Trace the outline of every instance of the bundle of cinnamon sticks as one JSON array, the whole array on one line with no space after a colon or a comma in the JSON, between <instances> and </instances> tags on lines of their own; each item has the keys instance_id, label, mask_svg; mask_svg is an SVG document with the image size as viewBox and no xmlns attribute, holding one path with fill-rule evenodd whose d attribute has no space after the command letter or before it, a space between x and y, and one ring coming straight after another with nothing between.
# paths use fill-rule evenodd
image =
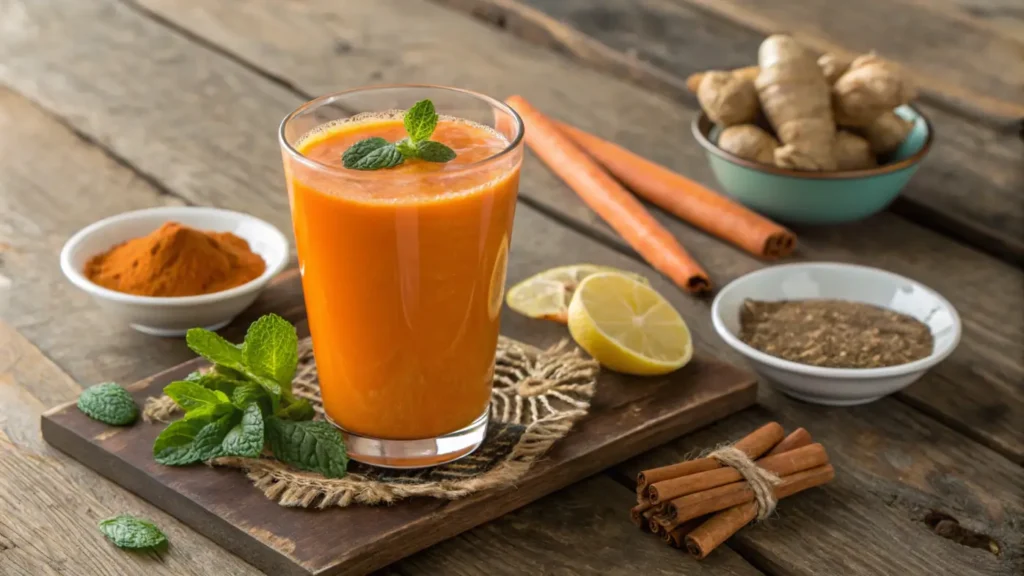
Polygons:
<instances>
[{"instance_id":1,"label":"bundle of cinnamon sticks","mask_svg":"<svg viewBox=\"0 0 1024 576\"><path fill-rule=\"evenodd\" d=\"M696 559L703 559L720 544L758 517L760 504L756 501L755 492L737 469L724 465L714 457L704 457L641 472L637 479L638 504L631 509L631 519L639 527L660 536L672 547L687 549ZM779 500L807 489L825 484L834 478L834 471L823 445L813 442L809 433L802 427L785 436L781 425L772 421L738 441L732 447L747 455L760 468L776 475L779 479L772 488L774 499Z\"/></svg>"}]
</instances>

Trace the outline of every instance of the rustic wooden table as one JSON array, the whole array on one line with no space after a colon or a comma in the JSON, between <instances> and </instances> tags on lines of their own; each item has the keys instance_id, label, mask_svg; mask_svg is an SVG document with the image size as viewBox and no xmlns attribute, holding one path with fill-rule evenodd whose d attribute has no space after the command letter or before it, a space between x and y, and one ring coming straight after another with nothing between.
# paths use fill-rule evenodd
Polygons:
<instances>
[{"instance_id":1,"label":"rustic wooden table","mask_svg":"<svg viewBox=\"0 0 1024 576\"><path fill-rule=\"evenodd\" d=\"M766 32L788 30L816 49L877 50L913 69L923 90L921 106L936 125L938 140L930 157L894 208L864 222L840 227L800 229L799 260L835 260L879 266L917 279L943 293L959 310L965 326L961 345L951 357L906 391L867 406L833 409L795 402L762 385L759 406L644 455L396 564L388 572L399 574L958 574L1024 574L1024 272L1024 146L1020 134L1024 105L1024 15L1017 0L866 0L861 2L720 0L339 0L212 2L208 0L0 0L0 273L13 282L6 295L0 281L0 570L0 574L249 574L256 570L160 511L45 445L38 434L39 413L77 396L82 386L105 380L132 381L191 357L181 341L144 337L105 317L89 298L62 280L56 254L69 234L97 219L134 208L178 204L212 205L244 210L290 230L275 130L281 117L316 94L372 83L427 82L466 87L494 95L521 93L542 109L714 186L701 152L688 133L696 102L682 89L682 78L698 69L748 64ZM771 522L744 530L705 562L697 563L634 529L624 513L634 498L629 485L635 472L744 433L768 419L807 428L828 447L838 473L835 483L786 502ZM508 281L557 265L586 260L654 274L535 157L524 170ZM166 530L174 545L162 558L122 553L104 541L95 521L123 511L151 517ZM764 264L658 211L657 215L708 269L719 286ZM711 330L708 302L689 298L658 277L654 284L687 317L699 349L738 362ZM296 272L284 273L228 335L268 309L298 318L303 306ZM922 519L931 510L943 511L999 543L1000 553L964 546L936 534ZM539 345L559 338L559 327L533 322L528 328ZM529 322L506 314L507 323Z\"/></svg>"}]
</instances>

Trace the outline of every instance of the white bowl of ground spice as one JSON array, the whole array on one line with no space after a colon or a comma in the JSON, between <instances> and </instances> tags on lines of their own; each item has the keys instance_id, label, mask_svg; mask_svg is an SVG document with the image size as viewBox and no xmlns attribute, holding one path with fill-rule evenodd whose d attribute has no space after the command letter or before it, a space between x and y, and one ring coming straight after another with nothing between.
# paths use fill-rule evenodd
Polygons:
<instances>
[{"instance_id":1,"label":"white bowl of ground spice","mask_svg":"<svg viewBox=\"0 0 1024 576\"><path fill-rule=\"evenodd\" d=\"M65 243L60 258L62 271L72 283L93 297L107 312L141 332L161 336L182 336L190 328L203 327L215 330L225 325L253 302L270 280L286 266L289 257L288 240L277 228L262 220L239 212L205 207L160 207L124 213L101 220L79 231Z\"/></svg>"},{"instance_id":2,"label":"white bowl of ground spice","mask_svg":"<svg viewBox=\"0 0 1024 576\"><path fill-rule=\"evenodd\" d=\"M905 388L952 352L960 340L961 321L954 307L938 293L909 278L875 268L836 263L809 263L774 266L738 278L720 291L712 306L712 321L721 338L747 359L753 369L787 395L812 403L841 406L863 404Z\"/></svg>"}]
</instances>

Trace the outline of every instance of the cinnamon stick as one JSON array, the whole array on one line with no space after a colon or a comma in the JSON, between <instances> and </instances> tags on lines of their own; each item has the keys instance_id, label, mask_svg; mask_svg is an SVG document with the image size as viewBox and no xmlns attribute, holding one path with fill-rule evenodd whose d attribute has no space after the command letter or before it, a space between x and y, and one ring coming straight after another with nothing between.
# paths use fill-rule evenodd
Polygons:
<instances>
[{"instance_id":1,"label":"cinnamon stick","mask_svg":"<svg viewBox=\"0 0 1024 576\"><path fill-rule=\"evenodd\" d=\"M769 451L764 456L770 456L781 453L811 444L812 440L810 433L805 429L801 427L796 429L788 435L774 447Z\"/></svg>"},{"instance_id":2,"label":"cinnamon stick","mask_svg":"<svg viewBox=\"0 0 1024 576\"><path fill-rule=\"evenodd\" d=\"M638 474L637 481L637 488L638 494L645 494L648 486L657 482L673 478L720 468L723 465L713 458L699 458L667 466L643 471ZM784 431L781 425L776 422L769 422L736 442L733 446L753 458L758 458L782 440L784 435Z\"/></svg>"},{"instance_id":3,"label":"cinnamon stick","mask_svg":"<svg viewBox=\"0 0 1024 576\"><path fill-rule=\"evenodd\" d=\"M754 501L755 497L747 482L737 482L681 497L667 503L666 513L676 522L681 523L687 520L750 502ZM826 483L834 477L834 470L830 464L820 466L799 472L782 478L782 482L774 487L775 499L780 499L797 492Z\"/></svg>"},{"instance_id":4,"label":"cinnamon stick","mask_svg":"<svg viewBox=\"0 0 1024 576\"><path fill-rule=\"evenodd\" d=\"M630 517L632 522L639 527L643 528L643 524L647 520L643 517L643 513L650 509L654 505L649 502L645 502L631 508L630 513Z\"/></svg>"},{"instance_id":5,"label":"cinnamon stick","mask_svg":"<svg viewBox=\"0 0 1024 576\"><path fill-rule=\"evenodd\" d=\"M653 504L658 504L690 494L696 493L743 480L742 474L736 468L725 467L655 483L648 488L648 499ZM829 458L822 444L810 444L805 446L759 459L755 462L760 467L779 476L786 476L827 463Z\"/></svg>"},{"instance_id":6,"label":"cinnamon stick","mask_svg":"<svg viewBox=\"0 0 1024 576\"><path fill-rule=\"evenodd\" d=\"M719 512L690 532L685 538L687 550L697 559L703 559L718 546L742 528L754 520L757 515L757 506L755 502L748 502ZM784 483L775 489L776 498L785 498L807 489L827 483L835 476L831 465L826 465L819 469L809 470L805 481Z\"/></svg>"},{"instance_id":7,"label":"cinnamon stick","mask_svg":"<svg viewBox=\"0 0 1024 576\"><path fill-rule=\"evenodd\" d=\"M685 548L685 537L697 528L704 522L704 518L695 518L676 527L670 530L666 530L662 535L664 541L674 548Z\"/></svg>"},{"instance_id":8,"label":"cinnamon stick","mask_svg":"<svg viewBox=\"0 0 1024 576\"><path fill-rule=\"evenodd\" d=\"M671 213L684 221L761 258L774 259L789 255L796 247L796 237L793 232L733 200L706 187L699 183L613 143L569 125L555 122L556 127L635 194Z\"/></svg>"}]
</instances>

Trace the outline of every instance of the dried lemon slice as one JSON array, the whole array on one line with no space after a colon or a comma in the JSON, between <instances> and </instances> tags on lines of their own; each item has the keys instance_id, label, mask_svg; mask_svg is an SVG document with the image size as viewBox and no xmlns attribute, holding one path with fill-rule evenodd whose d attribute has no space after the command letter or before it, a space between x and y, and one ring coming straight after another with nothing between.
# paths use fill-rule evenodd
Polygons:
<instances>
[{"instance_id":1,"label":"dried lemon slice","mask_svg":"<svg viewBox=\"0 0 1024 576\"><path fill-rule=\"evenodd\" d=\"M551 320L562 323L567 323L569 304L577 288L586 277L598 273L613 273L623 275L645 284L649 281L639 275L610 267L590 264L578 264L549 269L533 276L517 284L508 290L506 300L511 309L529 317Z\"/></svg>"}]
</instances>

